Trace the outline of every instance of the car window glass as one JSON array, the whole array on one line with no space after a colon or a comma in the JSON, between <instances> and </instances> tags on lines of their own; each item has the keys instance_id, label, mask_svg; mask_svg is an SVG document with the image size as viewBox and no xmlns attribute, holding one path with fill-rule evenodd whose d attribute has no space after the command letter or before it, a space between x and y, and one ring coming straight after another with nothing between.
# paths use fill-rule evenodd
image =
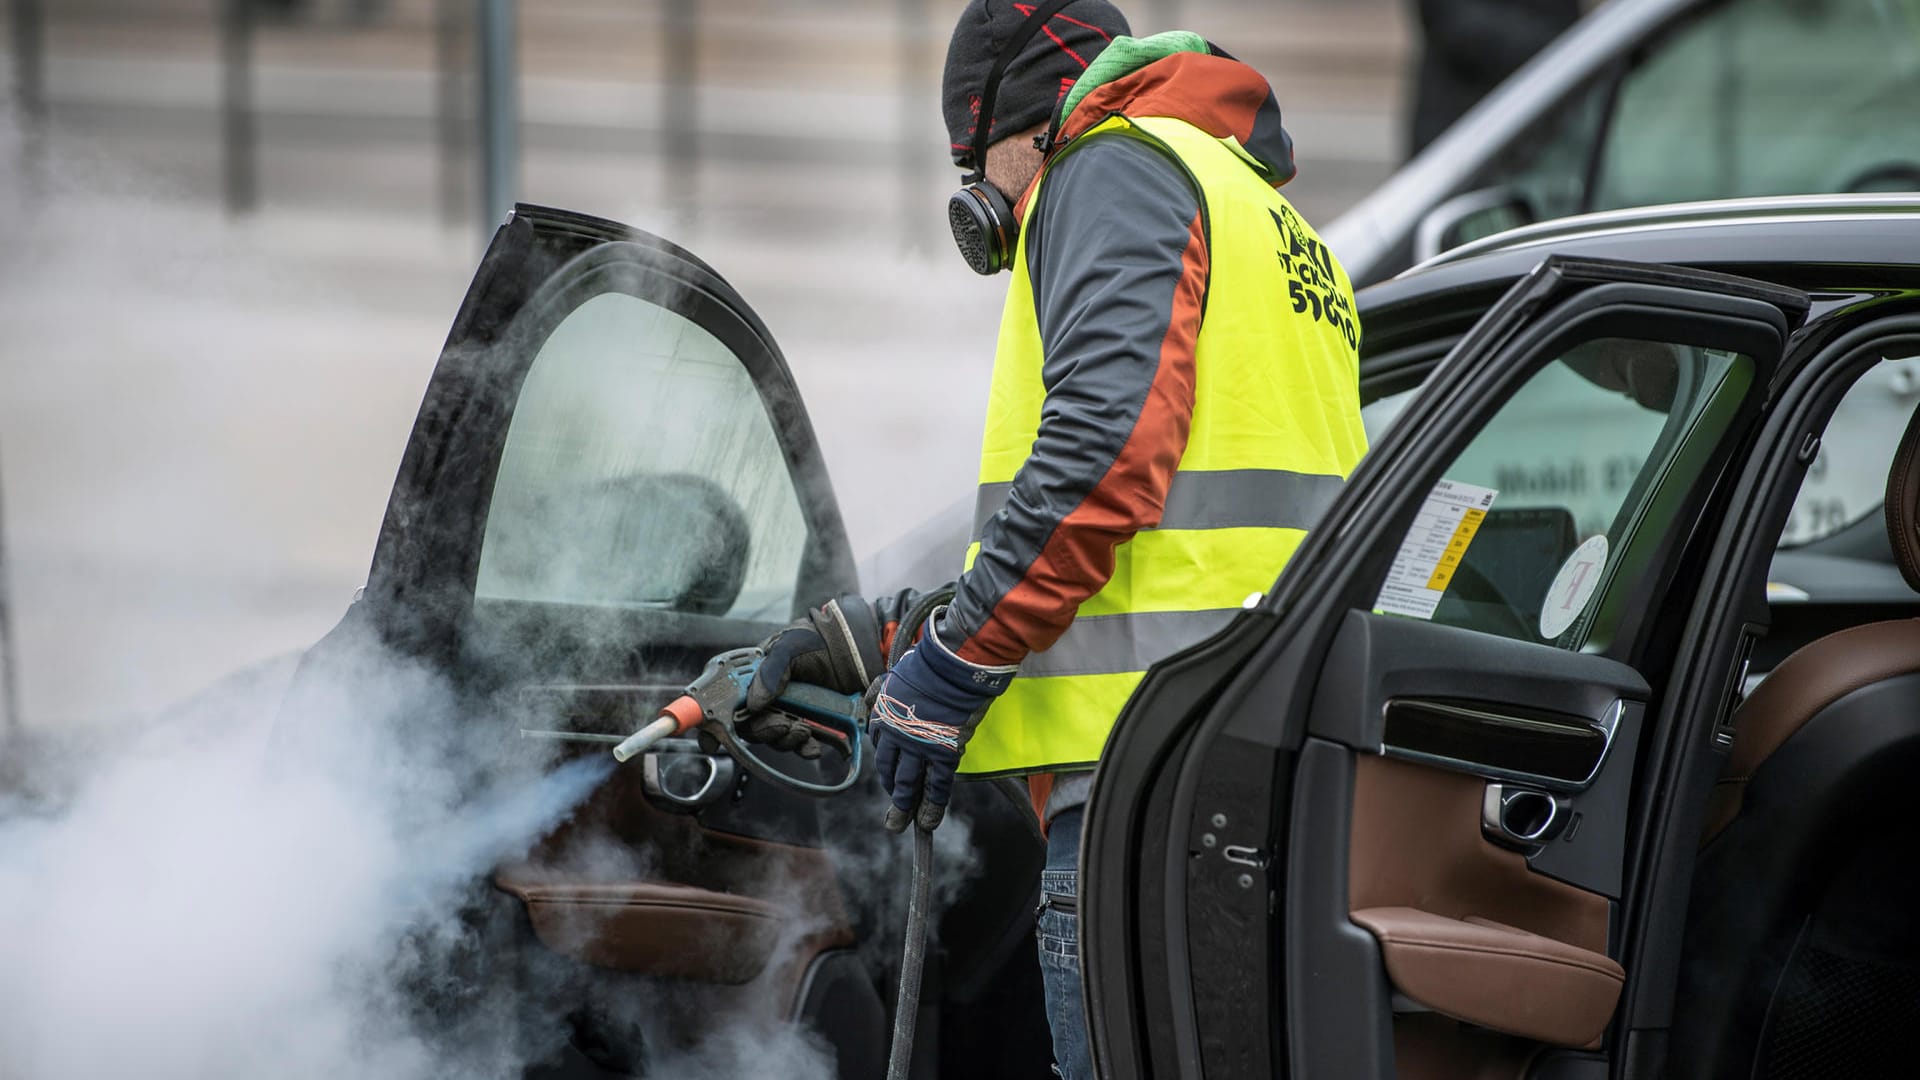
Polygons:
<instances>
[{"instance_id":1,"label":"car window glass","mask_svg":"<svg viewBox=\"0 0 1920 1080\"><path fill-rule=\"evenodd\" d=\"M1488 171L1487 185L1504 187L1525 207L1530 220L1541 221L1585 212L1590 167L1610 97L1611 74L1580 87L1565 103L1548 113L1498 157ZM1471 222L1461 223L1458 242L1466 242L1471 231L1484 231Z\"/></svg>"},{"instance_id":2,"label":"car window glass","mask_svg":"<svg viewBox=\"0 0 1920 1080\"><path fill-rule=\"evenodd\" d=\"M1872 367L1849 389L1824 430L1820 448L1804 480L1780 542L1782 547L1794 547L1821 539L1882 510L1889 465L1916 404L1920 402L1920 358L1888 359Z\"/></svg>"},{"instance_id":3,"label":"car window glass","mask_svg":"<svg viewBox=\"0 0 1920 1080\"><path fill-rule=\"evenodd\" d=\"M1624 78L1607 132L1589 207L1599 209L1726 197L1920 188L1920 126L1912 121L1920 94L1920 9L1913 4L1846 0L1730 0L1671 30Z\"/></svg>"},{"instance_id":4,"label":"car window glass","mask_svg":"<svg viewBox=\"0 0 1920 1080\"><path fill-rule=\"evenodd\" d=\"M1420 387L1416 386L1405 390L1383 396L1363 405L1361 409L1361 418L1369 446L1376 445L1384 434L1398 418Z\"/></svg>"},{"instance_id":5,"label":"car window glass","mask_svg":"<svg viewBox=\"0 0 1920 1080\"><path fill-rule=\"evenodd\" d=\"M1477 183L1512 194L1536 221L1589 211L1738 196L1920 189L1920 127L1912 123L1910 103L1920 88L1920 11L1910 5L1836 0L1729 0L1657 34L1623 72L1612 67L1568 96L1495 159ZM1454 229L1454 244L1485 230L1465 221Z\"/></svg>"},{"instance_id":6,"label":"car window glass","mask_svg":"<svg viewBox=\"0 0 1920 1080\"><path fill-rule=\"evenodd\" d=\"M663 609L742 617L784 614L791 606L808 531L784 455L753 381L740 362L714 335L678 313L625 293L602 293L571 309L541 344L518 396L491 498L475 588L477 598Z\"/></svg>"},{"instance_id":7,"label":"car window glass","mask_svg":"<svg viewBox=\"0 0 1920 1080\"><path fill-rule=\"evenodd\" d=\"M1670 343L1608 338L1581 344L1542 367L1493 415L1443 473L1444 481L1409 533L1381 592L1378 609L1513 638L1579 647L1589 636L1606 595L1634 584L1614 574L1628 545L1642 529L1663 529L1671 523L1646 520L1658 490L1692 482L1684 450L1719 435L1751 376L1752 362L1736 354Z\"/></svg>"}]
</instances>

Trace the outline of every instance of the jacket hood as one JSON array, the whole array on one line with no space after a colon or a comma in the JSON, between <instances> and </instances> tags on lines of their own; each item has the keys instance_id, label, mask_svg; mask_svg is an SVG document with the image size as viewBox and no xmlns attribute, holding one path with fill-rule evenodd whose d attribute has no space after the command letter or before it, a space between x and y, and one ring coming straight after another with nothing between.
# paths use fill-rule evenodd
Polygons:
<instances>
[{"instance_id":1,"label":"jacket hood","mask_svg":"<svg viewBox=\"0 0 1920 1080\"><path fill-rule=\"evenodd\" d=\"M1115 113L1139 117L1159 116L1180 119L1218 138L1235 138L1264 180L1279 188L1296 174L1291 138L1282 125L1280 109L1269 83L1251 67L1230 57L1195 33L1172 31L1141 39L1119 35L1093 60L1062 102L1066 116L1060 132L1062 141L1076 137Z\"/></svg>"}]
</instances>

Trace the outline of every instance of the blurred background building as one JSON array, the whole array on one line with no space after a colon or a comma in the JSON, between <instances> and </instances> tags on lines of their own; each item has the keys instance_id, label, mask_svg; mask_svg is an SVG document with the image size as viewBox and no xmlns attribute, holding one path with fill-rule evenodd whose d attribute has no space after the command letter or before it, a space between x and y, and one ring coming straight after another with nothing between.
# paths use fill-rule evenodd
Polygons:
<instances>
[{"instance_id":1,"label":"blurred background building","mask_svg":"<svg viewBox=\"0 0 1920 1080\"><path fill-rule=\"evenodd\" d=\"M0 484L20 721L44 730L144 717L228 672L300 649L327 631L363 579L389 486L440 341L503 200L520 198L620 219L692 247L733 281L777 335L814 414L858 553L872 553L970 489L1002 282L978 280L951 251L942 204L953 183L936 105L941 58L958 0L52 0L9 0L0 124ZM1309 218L1323 224L1392 172L1406 143L1412 11L1399 0L1130 0L1136 34L1188 26L1219 42L1273 81L1297 147L1300 174L1286 192Z\"/></svg>"}]
</instances>

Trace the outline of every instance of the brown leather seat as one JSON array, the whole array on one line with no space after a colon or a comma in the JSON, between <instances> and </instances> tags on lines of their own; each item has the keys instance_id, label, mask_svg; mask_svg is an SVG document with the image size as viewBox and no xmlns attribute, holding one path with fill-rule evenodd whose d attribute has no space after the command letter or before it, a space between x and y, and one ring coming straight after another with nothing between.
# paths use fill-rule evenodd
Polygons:
<instances>
[{"instance_id":1,"label":"brown leather seat","mask_svg":"<svg viewBox=\"0 0 1920 1080\"><path fill-rule=\"evenodd\" d=\"M1735 723L1736 735L1726 764L1710 799L1704 839L1710 840L1731 824L1742 808L1746 789L1759 767L1826 707L1850 693L1889 678L1920 671L1920 619L1902 619L1852 627L1816 640L1784 659L1740 708ZM1902 567L1911 583L1915 570L1903 560Z\"/></svg>"},{"instance_id":2,"label":"brown leather seat","mask_svg":"<svg viewBox=\"0 0 1920 1080\"><path fill-rule=\"evenodd\" d=\"M1907 829L1912 786L1920 772L1920 618L1860 625L1828 635L1796 651L1773 670L1734 715L1734 743L1709 802L1688 916L1668 1075L1716 1077L1771 1075L1781 990L1789 985L1806 994L1809 977L1794 959L1841 869L1884 857L1889 830ZM1894 558L1908 584L1920 592L1920 410L1915 410L1893 459L1886 490L1885 517ZM1814 986L1831 1004L1844 999L1836 990Z\"/></svg>"}]
</instances>

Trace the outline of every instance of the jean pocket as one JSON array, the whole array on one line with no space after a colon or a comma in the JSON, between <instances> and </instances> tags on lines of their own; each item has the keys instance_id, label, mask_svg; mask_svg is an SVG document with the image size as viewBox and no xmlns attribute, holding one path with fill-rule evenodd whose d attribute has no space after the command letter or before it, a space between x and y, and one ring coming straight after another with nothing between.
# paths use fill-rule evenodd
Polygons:
<instances>
[{"instance_id":1,"label":"jean pocket","mask_svg":"<svg viewBox=\"0 0 1920 1080\"><path fill-rule=\"evenodd\" d=\"M1078 955L1077 928L1077 915L1050 906L1041 913L1037 921L1037 935L1042 957L1077 964Z\"/></svg>"}]
</instances>

